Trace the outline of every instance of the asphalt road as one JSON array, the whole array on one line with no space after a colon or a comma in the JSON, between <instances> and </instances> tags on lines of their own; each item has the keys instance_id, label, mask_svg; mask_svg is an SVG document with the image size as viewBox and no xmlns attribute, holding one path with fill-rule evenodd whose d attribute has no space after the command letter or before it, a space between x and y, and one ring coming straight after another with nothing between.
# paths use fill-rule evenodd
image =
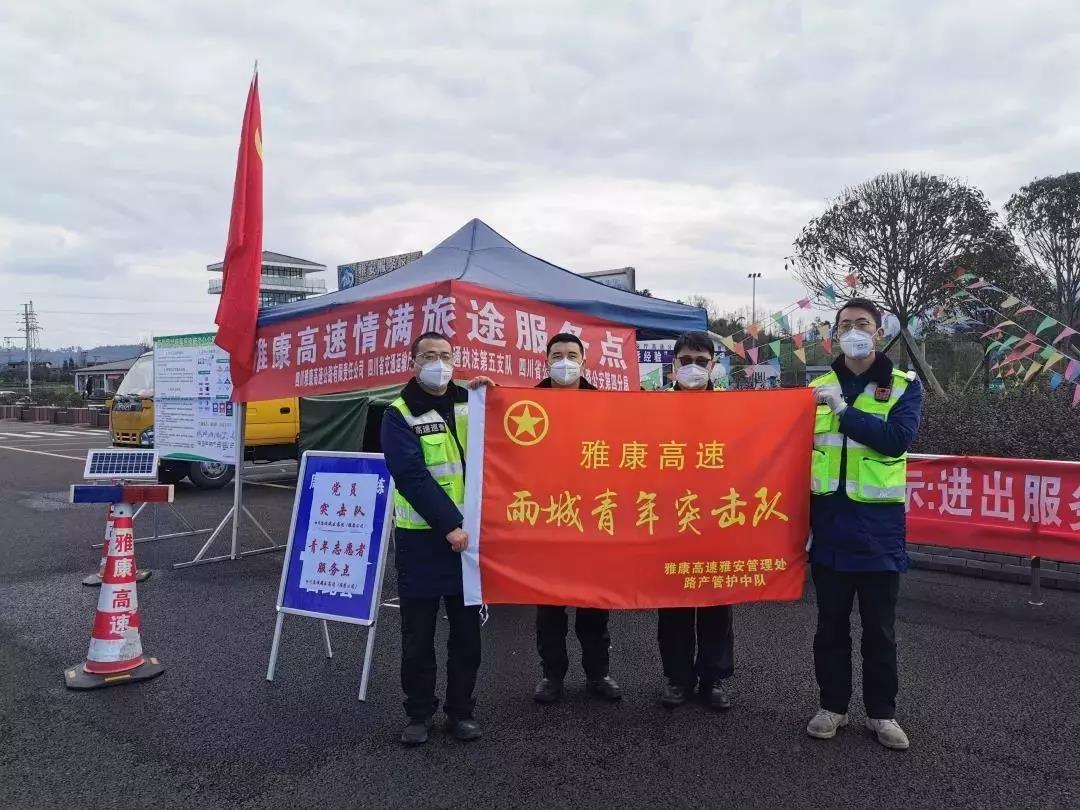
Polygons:
<instances>
[{"instance_id":1,"label":"asphalt road","mask_svg":"<svg viewBox=\"0 0 1080 810\"><path fill-rule=\"evenodd\" d=\"M96 567L102 508L67 504L67 486L79 480L86 448L108 444L104 431L0 422L0 802L5 807L519 807L1080 806L1080 594L1049 591L1043 608L1028 607L1024 586L914 571L904 579L898 621L902 681L898 715L913 744L905 754L883 750L861 727L863 712L856 698L852 725L829 743L806 738L803 727L817 705L810 653L814 613L811 593L798 603L743 606L736 611L736 708L716 716L695 705L669 713L656 702L662 682L652 612L625 612L612 615L613 673L626 697L616 706L591 701L576 674L564 703L542 708L530 700L538 672L529 607L495 607L485 628L478 710L486 735L478 743L460 745L440 732L422 749L403 749L397 741L403 721L398 681L399 619L393 606L383 610L369 700L356 702L364 631L332 624L335 658L326 660L317 621L287 616L276 683L265 682L281 558L280 552L174 572L170 564L191 558L206 536L138 544L138 564L155 572L139 589L145 650L165 663L166 674L148 683L90 692L68 692L61 671L84 658L97 591L79 584ZM256 469L245 502L278 539L287 532L295 464ZM214 526L229 506L231 490L206 493L184 488L178 491L176 507L199 529ZM395 592L392 568L383 594L391 606ZM244 548L258 546L259 534L244 530ZM145 515L135 523L140 537L151 527Z\"/></svg>"}]
</instances>

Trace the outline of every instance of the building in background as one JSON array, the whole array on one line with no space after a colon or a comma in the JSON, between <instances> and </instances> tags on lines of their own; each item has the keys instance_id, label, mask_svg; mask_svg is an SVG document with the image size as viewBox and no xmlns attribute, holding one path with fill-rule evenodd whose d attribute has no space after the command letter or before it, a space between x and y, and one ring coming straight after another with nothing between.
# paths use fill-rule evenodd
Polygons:
<instances>
[{"instance_id":1,"label":"building in background","mask_svg":"<svg viewBox=\"0 0 1080 810\"><path fill-rule=\"evenodd\" d=\"M327 266L306 260L265 250L262 255L262 263L260 283L260 307L265 308L301 300L328 292L324 281L320 278L308 278L313 274L325 271ZM208 292L212 295L221 295L223 280L219 278L210 279ZM223 273L223 262L207 265L207 271L213 273Z\"/></svg>"},{"instance_id":2,"label":"building in background","mask_svg":"<svg viewBox=\"0 0 1080 810\"><path fill-rule=\"evenodd\" d=\"M422 250L408 253L349 263L337 266L338 278L338 289L342 290L357 286L380 276L401 268L413 261L423 256Z\"/></svg>"},{"instance_id":3,"label":"building in background","mask_svg":"<svg viewBox=\"0 0 1080 810\"><path fill-rule=\"evenodd\" d=\"M89 366L75 371L74 375L76 391L85 395L88 399L97 398L103 399L113 394L128 371L134 364L139 357L135 356L127 359L110 363Z\"/></svg>"},{"instance_id":4,"label":"building in background","mask_svg":"<svg viewBox=\"0 0 1080 810\"><path fill-rule=\"evenodd\" d=\"M636 269L629 266L610 270L579 273L580 275L610 287L632 292L636 292Z\"/></svg>"}]
</instances>

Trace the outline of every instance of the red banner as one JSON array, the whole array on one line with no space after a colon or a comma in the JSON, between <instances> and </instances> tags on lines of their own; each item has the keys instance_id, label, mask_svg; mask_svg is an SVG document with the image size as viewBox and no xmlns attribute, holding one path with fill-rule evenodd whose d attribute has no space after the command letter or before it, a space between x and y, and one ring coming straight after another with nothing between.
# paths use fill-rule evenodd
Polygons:
<instances>
[{"instance_id":1,"label":"red banner","mask_svg":"<svg viewBox=\"0 0 1080 810\"><path fill-rule=\"evenodd\" d=\"M465 528L477 542L466 558L466 593L471 602L568 605L609 608L701 606L802 597L809 515L808 467L811 452L814 403L808 389L711 393L591 392L495 388L472 396Z\"/></svg>"},{"instance_id":2,"label":"red banner","mask_svg":"<svg viewBox=\"0 0 1080 810\"><path fill-rule=\"evenodd\" d=\"M563 331L578 335L586 346L587 362L586 375L598 388L627 391L639 389L637 355L634 329L468 283L449 281L341 306L258 328L254 377L233 393L238 402L379 388L404 383L411 377L409 350L414 337L429 330L447 334L453 345L458 378L466 379L483 374L504 385L533 385L546 376L545 344L550 336Z\"/></svg>"},{"instance_id":3,"label":"red banner","mask_svg":"<svg viewBox=\"0 0 1080 810\"><path fill-rule=\"evenodd\" d=\"M997 458L940 456L910 459L908 473L908 506L907 525L909 542L978 550L1080 563L1080 463Z\"/></svg>"}]
</instances>

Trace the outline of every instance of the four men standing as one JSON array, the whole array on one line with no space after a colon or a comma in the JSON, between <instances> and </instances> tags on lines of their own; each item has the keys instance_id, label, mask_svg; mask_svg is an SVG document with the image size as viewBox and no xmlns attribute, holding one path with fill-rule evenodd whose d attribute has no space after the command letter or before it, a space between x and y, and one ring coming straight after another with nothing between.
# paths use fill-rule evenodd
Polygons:
<instances>
[{"instance_id":1,"label":"four men standing","mask_svg":"<svg viewBox=\"0 0 1080 810\"><path fill-rule=\"evenodd\" d=\"M814 655L821 707L806 729L811 736L828 740L846 723L851 689L850 611L857 595L861 614L864 693L868 726L884 746L906 750L909 740L894 719L897 676L894 627L899 575L909 565L904 545L906 454L918 428L923 391L912 376L896 371L887 357L873 350L881 331L881 312L869 301L854 298L837 313L836 328L843 353L830 372L812 383L817 401L810 483L812 492L810 561L819 610ZM401 737L406 744L426 743L437 705L434 638L440 598L449 621L446 700L447 728L458 740L479 739L482 730L473 717L475 679L480 660L480 608L464 606L460 555L470 541L462 527L467 436L467 392L452 384L453 351L448 339L437 333L425 333L412 346L414 377L387 411L382 426L382 448L395 483L396 555L402 626L402 685L409 722ZM660 702L670 709L684 704L695 691L711 709L728 710L733 703L723 683L735 671L732 606L711 607L659 609L657 637L667 683ZM543 675L533 694L536 701L547 705L561 699L568 667L566 607L538 606L535 632ZM609 674L608 610L577 608L575 620L588 692L608 700L621 699L621 690ZM674 347L675 392L711 391L715 349L710 334L691 331L679 337ZM537 387L592 390L583 373L586 352L579 337L561 332L546 344L549 376ZM469 387L491 382L479 377Z\"/></svg>"}]
</instances>

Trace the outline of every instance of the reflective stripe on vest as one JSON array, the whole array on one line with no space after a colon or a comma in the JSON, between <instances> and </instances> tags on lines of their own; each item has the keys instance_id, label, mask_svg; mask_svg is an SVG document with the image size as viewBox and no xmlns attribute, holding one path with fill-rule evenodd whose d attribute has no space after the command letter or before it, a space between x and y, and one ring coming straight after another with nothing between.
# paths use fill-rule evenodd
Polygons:
<instances>
[{"instance_id":1,"label":"reflective stripe on vest","mask_svg":"<svg viewBox=\"0 0 1080 810\"><path fill-rule=\"evenodd\" d=\"M845 492L853 501L869 503L903 503L906 496L906 453L898 457L885 456L841 433L839 429L840 419L826 406L819 406L815 418L814 448L811 465L811 492L816 495L829 495L838 492L842 484ZM876 399L877 385L871 382L858 396L852 407L884 421L909 384L906 374L893 370L893 383L888 400L880 401ZM839 385L839 377L831 371L811 382L811 387L826 385ZM840 470L846 455L845 482L840 482Z\"/></svg>"},{"instance_id":2,"label":"reflective stripe on vest","mask_svg":"<svg viewBox=\"0 0 1080 810\"><path fill-rule=\"evenodd\" d=\"M467 444L467 403L454 403L455 426L458 436L456 440L442 416L436 411L432 410L418 416L412 415L403 399L399 397L391 406L401 413L407 424L415 430L419 426L430 425L442 427L430 432L418 432L425 465L432 477L452 500L459 511L463 513L464 495L464 461L462 453ZM402 529L424 530L432 528L395 487L394 509L396 525Z\"/></svg>"},{"instance_id":3,"label":"reflective stripe on vest","mask_svg":"<svg viewBox=\"0 0 1080 810\"><path fill-rule=\"evenodd\" d=\"M430 528L421 516L405 501L400 502L395 499L395 517L397 525L402 528L417 528L417 525L408 525L411 524L423 524L418 528ZM463 502L454 504L463 515L464 506Z\"/></svg>"}]
</instances>

